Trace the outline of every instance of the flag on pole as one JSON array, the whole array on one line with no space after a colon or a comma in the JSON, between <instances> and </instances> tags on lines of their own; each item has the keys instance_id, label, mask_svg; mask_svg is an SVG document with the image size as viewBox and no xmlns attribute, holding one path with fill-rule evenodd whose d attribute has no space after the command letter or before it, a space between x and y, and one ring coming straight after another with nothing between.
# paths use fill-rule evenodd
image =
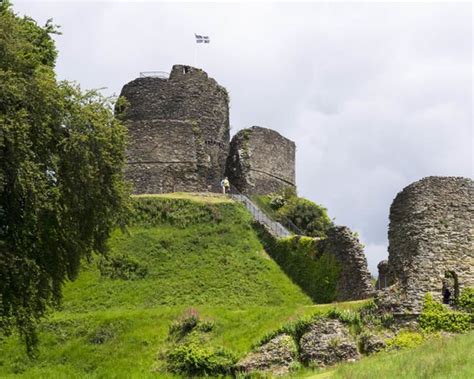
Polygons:
<instances>
[{"instance_id":1,"label":"flag on pole","mask_svg":"<svg viewBox=\"0 0 474 379\"><path fill-rule=\"evenodd\" d=\"M195 33L196 43L210 43L210 39L209 36L198 35L196 34Z\"/></svg>"}]
</instances>

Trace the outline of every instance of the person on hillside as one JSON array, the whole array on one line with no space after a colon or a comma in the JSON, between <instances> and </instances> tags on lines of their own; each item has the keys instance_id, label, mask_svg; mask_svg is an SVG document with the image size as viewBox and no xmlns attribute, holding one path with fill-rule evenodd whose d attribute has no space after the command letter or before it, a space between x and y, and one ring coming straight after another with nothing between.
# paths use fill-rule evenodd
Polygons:
<instances>
[{"instance_id":1,"label":"person on hillside","mask_svg":"<svg viewBox=\"0 0 474 379\"><path fill-rule=\"evenodd\" d=\"M224 195L225 194L229 191L230 187L230 183L227 177L226 177L221 181L221 185L222 189Z\"/></svg>"}]
</instances>

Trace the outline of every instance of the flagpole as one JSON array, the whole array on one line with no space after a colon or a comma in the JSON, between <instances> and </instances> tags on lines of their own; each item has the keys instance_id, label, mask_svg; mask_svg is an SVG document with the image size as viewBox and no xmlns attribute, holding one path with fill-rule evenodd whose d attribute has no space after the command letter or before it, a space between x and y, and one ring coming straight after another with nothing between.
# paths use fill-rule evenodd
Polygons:
<instances>
[{"instance_id":1,"label":"flagpole","mask_svg":"<svg viewBox=\"0 0 474 379\"><path fill-rule=\"evenodd\" d=\"M194 67L197 67L197 43L195 43L194 56Z\"/></svg>"}]
</instances>

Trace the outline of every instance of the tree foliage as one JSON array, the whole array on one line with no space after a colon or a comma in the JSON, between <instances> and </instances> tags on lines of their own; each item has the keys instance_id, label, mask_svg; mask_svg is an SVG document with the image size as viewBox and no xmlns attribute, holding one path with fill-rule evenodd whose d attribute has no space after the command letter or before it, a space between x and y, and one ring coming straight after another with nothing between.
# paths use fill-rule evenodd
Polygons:
<instances>
[{"instance_id":1,"label":"tree foliage","mask_svg":"<svg viewBox=\"0 0 474 379\"><path fill-rule=\"evenodd\" d=\"M9 3L3 0L0 4L0 330L6 335L16 328L26 343L29 353L33 352L36 341L35 326L50 306L60 302L62 284L77 277L81 258L86 257L94 251L105 252L107 236L113 227L121 223L127 202L127 188L123 180L124 151L126 136L125 129L114 116L112 99L103 97L96 91L81 91L79 86L66 82L57 82L54 69L57 52L51 34L57 30L50 20L43 28L29 17L21 18L14 14Z\"/></svg>"},{"instance_id":2,"label":"tree foliage","mask_svg":"<svg viewBox=\"0 0 474 379\"><path fill-rule=\"evenodd\" d=\"M268 196L268 199L262 199L264 204L268 203L278 221L291 229L292 225L296 226L300 232L307 236L316 237L325 237L327 231L333 224L327 213L327 209L309 200L298 197L293 188L289 187L283 190L281 194L273 194Z\"/></svg>"}]
</instances>

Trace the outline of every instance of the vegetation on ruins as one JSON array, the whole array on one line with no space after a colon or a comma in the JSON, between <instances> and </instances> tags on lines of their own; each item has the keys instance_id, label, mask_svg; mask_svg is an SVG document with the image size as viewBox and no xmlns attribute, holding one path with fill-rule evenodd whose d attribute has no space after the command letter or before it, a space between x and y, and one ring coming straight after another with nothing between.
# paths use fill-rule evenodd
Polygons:
<instances>
[{"instance_id":1,"label":"vegetation on ruins","mask_svg":"<svg viewBox=\"0 0 474 379\"><path fill-rule=\"evenodd\" d=\"M127 199L122 173L124 163L125 129L114 117L111 99L103 97L96 91L83 91L75 84L56 81L54 69L57 52L51 34L57 33L56 27L49 20L43 28L29 17L21 18L14 14L8 1L2 1L0 5L0 333L8 334L17 329L24 341L29 352L33 353L37 340L35 330L38 321L50 306L60 303L64 281L75 279L78 274L81 258L89 256L94 251L103 253L111 230L121 222Z\"/></svg>"},{"instance_id":2,"label":"vegetation on ruins","mask_svg":"<svg viewBox=\"0 0 474 379\"><path fill-rule=\"evenodd\" d=\"M453 332L458 333L470 330L474 321L474 316L470 313L450 309L445 305L438 302L434 299L430 293L427 293L424 298L423 311L419 318L420 327L426 332L441 331Z\"/></svg>"},{"instance_id":3,"label":"vegetation on ruins","mask_svg":"<svg viewBox=\"0 0 474 379\"><path fill-rule=\"evenodd\" d=\"M296 226L304 236L319 237L325 237L327 231L333 224L327 213L327 209L309 200L297 196L294 189L288 187L282 191L282 193L257 196L253 197L257 204L263 208L268 213L284 225L290 222Z\"/></svg>"}]
</instances>

